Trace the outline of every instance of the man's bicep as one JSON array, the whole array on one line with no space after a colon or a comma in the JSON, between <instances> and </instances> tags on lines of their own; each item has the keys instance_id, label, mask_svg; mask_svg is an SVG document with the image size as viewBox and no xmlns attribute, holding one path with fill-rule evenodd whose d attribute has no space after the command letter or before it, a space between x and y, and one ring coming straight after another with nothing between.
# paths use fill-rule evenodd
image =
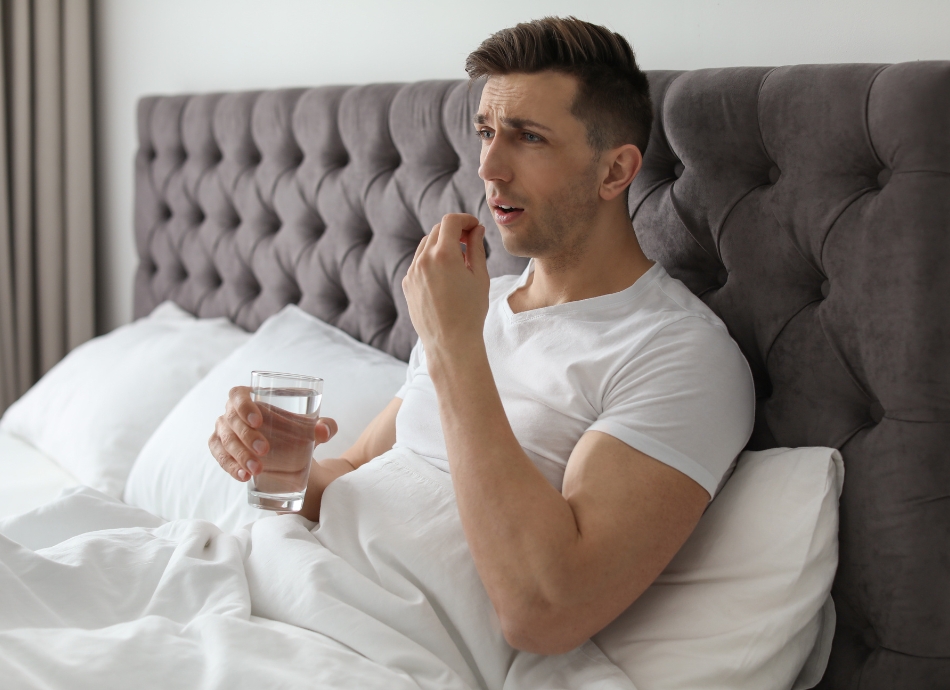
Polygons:
<instances>
[{"instance_id":1,"label":"man's bicep","mask_svg":"<svg viewBox=\"0 0 950 690\"><path fill-rule=\"evenodd\" d=\"M608 434L590 431L583 435L572 453L564 476L562 492L573 511L577 525L584 572L578 575L578 585L597 593L598 600L591 602L591 620L587 622L592 634L605 626L633 602L660 574L694 529L709 500L708 492L695 481L678 470L650 457Z\"/></svg>"}]
</instances>

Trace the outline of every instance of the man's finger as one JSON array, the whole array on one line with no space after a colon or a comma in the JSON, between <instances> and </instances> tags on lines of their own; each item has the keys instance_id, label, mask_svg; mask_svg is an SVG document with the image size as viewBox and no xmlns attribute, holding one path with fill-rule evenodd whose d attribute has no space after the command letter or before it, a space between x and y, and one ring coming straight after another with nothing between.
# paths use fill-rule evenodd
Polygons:
<instances>
[{"instance_id":1,"label":"man's finger","mask_svg":"<svg viewBox=\"0 0 950 690\"><path fill-rule=\"evenodd\" d=\"M486 230L481 224L467 234L465 239L466 247L466 264L474 272L481 273L487 271L487 258L485 250L484 239Z\"/></svg>"},{"instance_id":2,"label":"man's finger","mask_svg":"<svg viewBox=\"0 0 950 690\"><path fill-rule=\"evenodd\" d=\"M428 243L434 247L437 242L440 235L442 223L441 222L435 225L434 225L430 232L427 236Z\"/></svg>"},{"instance_id":3,"label":"man's finger","mask_svg":"<svg viewBox=\"0 0 950 690\"><path fill-rule=\"evenodd\" d=\"M415 262L423 251L426 245L429 236L423 236L420 241L415 251L412 263L416 263Z\"/></svg>"},{"instance_id":4,"label":"man's finger","mask_svg":"<svg viewBox=\"0 0 950 690\"><path fill-rule=\"evenodd\" d=\"M315 432L315 442L319 444L327 442L335 436L338 430L338 425L334 419L321 417L317 421Z\"/></svg>"},{"instance_id":5,"label":"man's finger","mask_svg":"<svg viewBox=\"0 0 950 690\"><path fill-rule=\"evenodd\" d=\"M440 227L437 239L439 246L447 246L451 245L452 250L456 252L464 233L471 231L480 224L479 220L474 216L469 214L458 213L456 214L448 214L443 217Z\"/></svg>"},{"instance_id":6,"label":"man's finger","mask_svg":"<svg viewBox=\"0 0 950 690\"><path fill-rule=\"evenodd\" d=\"M267 453L269 449L269 445L265 436L261 433L252 429L242 420L233 407L229 407L224 416L227 423L235 434L237 435L246 447L252 450L259 455L263 455Z\"/></svg>"},{"instance_id":7,"label":"man's finger","mask_svg":"<svg viewBox=\"0 0 950 690\"><path fill-rule=\"evenodd\" d=\"M223 469L234 478L242 482L248 480L250 476L224 449L215 432L209 440L209 446L213 455Z\"/></svg>"},{"instance_id":8,"label":"man's finger","mask_svg":"<svg viewBox=\"0 0 950 690\"><path fill-rule=\"evenodd\" d=\"M255 428L259 427L263 420L260 410L251 398L250 388L245 386L238 386L231 389L229 393L229 400L238 414L250 427Z\"/></svg>"},{"instance_id":9,"label":"man's finger","mask_svg":"<svg viewBox=\"0 0 950 690\"><path fill-rule=\"evenodd\" d=\"M244 445L223 418L219 418L216 427L216 434L217 440L226 455L235 460L250 476L261 470L260 462ZM220 463L222 458L218 458Z\"/></svg>"}]
</instances>

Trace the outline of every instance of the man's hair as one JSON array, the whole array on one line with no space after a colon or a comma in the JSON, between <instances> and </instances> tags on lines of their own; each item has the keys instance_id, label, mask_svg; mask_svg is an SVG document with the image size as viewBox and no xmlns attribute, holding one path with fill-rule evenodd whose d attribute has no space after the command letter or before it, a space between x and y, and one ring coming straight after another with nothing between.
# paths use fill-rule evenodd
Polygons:
<instances>
[{"instance_id":1,"label":"man's hair","mask_svg":"<svg viewBox=\"0 0 950 690\"><path fill-rule=\"evenodd\" d=\"M573 18L545 17L494 33L469 55L466 61L466 71L471 79L519 73L531 74L546 71L554 71L576 77L578 88L570 112L586 126L589 145L596 153L627 143L635 144L643 154L646 149L653 119L648 80L637 64L633 50L624 37L604 27Z\"/></svg>"}]
</instances>

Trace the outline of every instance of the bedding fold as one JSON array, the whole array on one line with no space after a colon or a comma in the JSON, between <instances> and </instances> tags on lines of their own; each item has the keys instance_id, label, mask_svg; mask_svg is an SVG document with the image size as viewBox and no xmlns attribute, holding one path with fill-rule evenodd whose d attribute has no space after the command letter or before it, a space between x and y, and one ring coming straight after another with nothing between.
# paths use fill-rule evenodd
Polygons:
<instances>
[{"instance_id":1,"label":"bedding fold","mask_svg":"<svg viewBox=\"0 0 950 690\"><path fill-rule=\"evenodd\" d=\"M323 497L321 521L316 527L297 515L272 516L229 534L200 519L166 522L86 488L66 492L58 501L0 525L0 677L12 679L12 687L88 688L125 687L252 688L303 685L325 688L379 687L431 689L634 688L629 679L590 642L568 654L546 657L517 652L506 643L464 539L449 475L406 450L393 450L332 483Z\"/></svg>"}]
</instances>

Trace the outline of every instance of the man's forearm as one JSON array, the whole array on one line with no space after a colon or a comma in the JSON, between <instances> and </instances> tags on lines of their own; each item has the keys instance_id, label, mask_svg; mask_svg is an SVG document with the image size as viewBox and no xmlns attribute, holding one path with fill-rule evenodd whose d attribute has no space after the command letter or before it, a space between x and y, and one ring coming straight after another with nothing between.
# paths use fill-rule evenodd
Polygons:
<instances>
[{"instance_id":1,"label":"man's forearm","mask_svg":"<svg viewBox=\"0 0 950 690\"><path fill-rule=\"evenodd\" d=\"M555 604L569 588L573 558L579 536L573 511L561 494L551 486L520 446L510 426L493 378L483 343L478 342L463 353L455 349L445 354L427 350L429 371L438 394L440 413L462 524L480 576L504 625L506 616L516 619L529 613L534 616Z\"/></svg>"},{"instance_id":2,"label":"man's forearm","mask_svg":"<svg viewBox=\"0 0 950 690\"><path fill-rule=\"evenodd\" d=\"M327 458L312 462L304 504L298 514L299 514L314 522L319 521L321 503L324 490L334 480L355 469L345 458Z\"/></svg>"},{"instance_id":3,"label":"man's forearm","mask_svg":"<svg viewBox=\"0 0 950 690\"><path fill-rule=\"evenodd\" d=\"M312 521L319 521L323 492L332 481L355 469L390 449L395 442L395 420L402 402L400 398L393 398L363 431L355 443L339 457L324 459L312 464L304 506L299 513Z\"/></svg>"}]
</instances>

